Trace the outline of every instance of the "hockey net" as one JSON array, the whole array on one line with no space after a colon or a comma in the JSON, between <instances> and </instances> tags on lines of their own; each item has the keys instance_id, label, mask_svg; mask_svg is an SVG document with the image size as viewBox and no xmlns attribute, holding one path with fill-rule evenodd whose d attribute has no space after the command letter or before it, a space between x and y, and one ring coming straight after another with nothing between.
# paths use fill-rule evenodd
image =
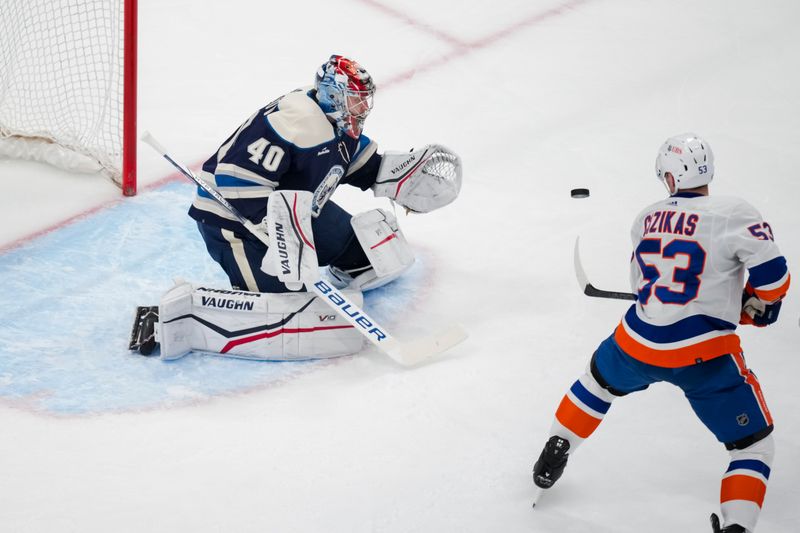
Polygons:
<instances>
[{"instance_id":1,"label":"hockey net","mask_svg":"<svg viewBox=\"0 0 800 533\"><path fill-rule=\"evenodd\" d=\"M73 171L97 171L105 173L121 186L126 195L135 194L136 40L136 0L1 0L0 14L0 156L40 160Z\"/></svg>"}]
</instances>

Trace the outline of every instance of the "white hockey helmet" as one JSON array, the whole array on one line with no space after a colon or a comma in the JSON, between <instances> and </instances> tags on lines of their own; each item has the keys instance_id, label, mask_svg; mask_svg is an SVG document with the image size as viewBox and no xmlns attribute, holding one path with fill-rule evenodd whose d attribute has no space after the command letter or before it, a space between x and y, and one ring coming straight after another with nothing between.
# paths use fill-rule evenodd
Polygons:
<instances>
[{"instance_id":1,"label":"white hockey helmet","mask_svg":"<svg viewBox=\"0 0 800 533\"><path fill-rule=\"evenodd\" d=\"M712 181L714 173L714 157L710 145L697 135L693 133L685 133L668 138L659 149L655 164L655 168L658 179L665 183L665 176L668 172L674 177L676 190L690 189L708 184Z\"/></svg>"}]
</instances>

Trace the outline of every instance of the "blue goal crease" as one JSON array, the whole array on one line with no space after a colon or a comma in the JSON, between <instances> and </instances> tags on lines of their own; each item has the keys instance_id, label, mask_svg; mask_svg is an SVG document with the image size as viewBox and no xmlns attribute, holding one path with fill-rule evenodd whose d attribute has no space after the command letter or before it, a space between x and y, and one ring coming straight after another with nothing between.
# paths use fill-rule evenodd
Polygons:
<instances>
[{"instance_id":1,"label":"blue goal crease","mask_svg":"<svg viewBox=\"0 0 800 533\"><path fill-rule=\"evenodd\" d=\"M230 287L226 276L208 255L193 221L185 214L195 190L189 183L172 182L89 216L0 255L0 275L4 281L0 305L0 402L37 411L66 415L139 410L180 405L284 382L323 365L325 361L281 362L259 362L194 354L171 363L130 353L127 348L135 308L139 305L155 305L176 277L220 287ZM386 289L376 289L365 294L365 307L377 320L391 325L395 311L410 303L422 269L419 263L405 276Z\"/></svg>"}]
</instances>

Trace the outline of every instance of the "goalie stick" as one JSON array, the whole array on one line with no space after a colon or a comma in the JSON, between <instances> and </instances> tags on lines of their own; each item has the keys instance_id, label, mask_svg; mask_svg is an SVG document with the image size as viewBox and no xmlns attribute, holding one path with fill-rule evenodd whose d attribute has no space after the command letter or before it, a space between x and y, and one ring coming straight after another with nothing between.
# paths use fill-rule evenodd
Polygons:
<instances>
[{"instance_id":1,"label":"goalie stick","mask_svg":"<svg viewBox=\"0 0 800 533\"><path fill-rule=\"evenodd\" d=\"M408 342L401 342L389 334L387 330L333 286L320 279L313 283L306 284L306 288L314 293L377 347L396 362L405 366L415 365L458 344L467 338L467 333L460 325L452 325L438 333ZM269 239L256 225L246 218L213 187L186 167L172 158L167 150L146 130L141 136L141 140L149 145L184 175L205 191L224 208L230 212L242 225L264 244L269 246Z\"/></svg>"},{"instance_id":2,"label":"goalie stick","mask_svg":"<svg viewBox=\"0 0 800 533\"><path fill-rule=\"evenodd\" d=\"M579 246L580 236L576 238L574 249L574 266L577 279L582 291L588 296L601 298L627 300L636 301L638 298L636 294L627 292L609 291L596 288L589 282L580 260Z\"/></svg>"}]
</instances>

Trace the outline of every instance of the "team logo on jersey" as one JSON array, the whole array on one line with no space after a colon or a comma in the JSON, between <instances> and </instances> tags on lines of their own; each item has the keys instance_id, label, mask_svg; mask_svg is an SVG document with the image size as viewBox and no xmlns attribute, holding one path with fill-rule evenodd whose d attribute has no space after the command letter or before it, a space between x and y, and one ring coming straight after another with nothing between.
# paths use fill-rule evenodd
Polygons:
<instances>
[{"instance_id":1,"label":"team logo on jersey","mask_svg":"<svg viewBox=\"0 0 800 533\"><path fill-rule=\"evenodd\" d=\"M341 157L345 163L349 165L351 158L349 151L347 147L343 141L338 142L338 150Z\"/></svg>"},{"instance_id":2,"label":"team logo on jersey","mask_svg":"<svg viewBox=\"0 0 800 533\"><path fill-rule=\"evenodd\" d=\"M749 424L749 416L745 413L743 413L737 416L737 423L741 426L745 426Z\"/></svg>"},{"instance_id":3,"label":"team logo on jersey","mask_svg":"<svg viewBox=\"0 0 800 533\"><path fill-rule=\"evenodd\" d=\"M317 153L317 157L318 156L324 155L330 153L330 151L328 147L326 146Z\"/></svg>"},{"instance_id":4,"label":"team logo on jersey","mask_svg":"<svg viewBox=\"0 0 800 533\"><path fill-rule=\"evenodd\" d=\"M328 172L315 191L312 199L311 208L312 217L316 218L319 214L324 205L332 195L345 172L343 167L339 165L334 165Z\"/></svg>"}]
</instances>

